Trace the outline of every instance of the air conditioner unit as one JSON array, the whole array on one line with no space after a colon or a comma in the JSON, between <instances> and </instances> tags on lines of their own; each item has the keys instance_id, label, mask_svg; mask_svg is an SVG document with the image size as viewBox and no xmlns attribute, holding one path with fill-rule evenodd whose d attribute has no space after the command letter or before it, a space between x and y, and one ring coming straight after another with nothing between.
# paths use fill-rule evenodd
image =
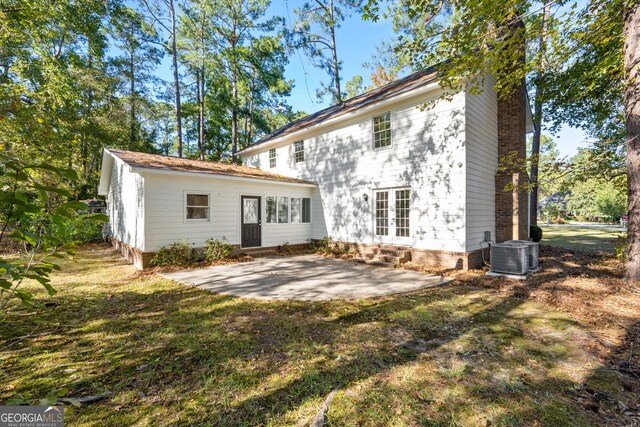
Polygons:
<instances>
[{"instance_id":1,"label":"air conditioner unit","mask_svg":"<svg viewBox=\"0 0 640 427\"><path fill-rule=\"evenodd\" d=\"M529 270L529 246L524 244L504 243L499 243L491 246L490 256L491 268L491 272L497 273L519 275L526 275Z\"/></svg>"},{"instance_id":2,"label":"air conditioner unit","mask_svg":"<svg viewBox=\"0 0 640 427\"><path fill-rule=\"evenodd\" d=\"M534 242L525 240L512 240L504 243L515 244L523 244L529 246L529 270L532 271L538 270L539 266L539 243Z\"/></svg>"}]
</instances>

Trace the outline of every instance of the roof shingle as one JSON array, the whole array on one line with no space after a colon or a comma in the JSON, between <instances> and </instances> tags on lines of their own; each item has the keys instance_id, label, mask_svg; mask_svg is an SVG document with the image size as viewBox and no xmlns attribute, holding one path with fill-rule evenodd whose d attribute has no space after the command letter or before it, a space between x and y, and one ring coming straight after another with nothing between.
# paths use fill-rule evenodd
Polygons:
<instances>
[{"instance_id":1,"label":"roof shingle","mask_svg":"<svg viewBox=\"0 0 640 427\"><path fill-rule=\"evenodd\" d=\"M437 72L435 67L431 67L422 71L416 72L396 81L344 101L340 104L334 105L314 113L292 122L278 129L256 142L246 147L245 150L256 146L278 137L287 135L303 129L306 127L321 123L332 118L338 117L377 102L382 101L417 88L431 82L435 81L437 77Z\"/></svg>"},{"instance_id":2,"label":"roof shingle","mask_svg":"<svg viewBox=\"0 0 640 427\"><path fill-rule=\"evenodd\" d=\"M118 149L108 149L109 152L131 166L151 169L220 175L233 176L247 178L303 184L309 184L316 185L312 182L264 171L260 169L247 166L217 162L196 160L130 151Z\"/></svg>"}]
</instances>

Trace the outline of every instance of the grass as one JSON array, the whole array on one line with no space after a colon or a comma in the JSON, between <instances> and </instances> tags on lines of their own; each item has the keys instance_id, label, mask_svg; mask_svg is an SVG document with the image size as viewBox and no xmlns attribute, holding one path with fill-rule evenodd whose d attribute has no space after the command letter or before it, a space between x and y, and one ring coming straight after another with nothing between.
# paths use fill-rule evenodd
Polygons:
<instances>
[{"instance_id":1,"label":"grass","mask_svg":"<svg viewBox=\"0 0 640 427\"><path fill-rule=\"evenodd\" d=\"M626 235L626 233L622 231L605 228L585 227L577 226L563 225L561 226L542 226L543 234L543 238L541 244L567 248L574 250L591 251L602 251L611 253L615 253L615 247L619 236Z\"/></svg>"},{"instance_id":2,"label":"grass","mask_svg":"<svg viewBox=\"0 0 640 427\"><path fill-rule=\"evenodd\" d=\"M478 272L459 274L452 286L381 298L327 302L268 302L222 296L173 283L153 275L138 274L104 246L89 246L80 251L77 263L67 263L54 280L59 293L51 298L34 286L40 307L32 310L14 304L0 319L0 402L20 396L38 398L60 389L68 398L112 392L109 399L79 408L68 407L66 425L100 426L149 425L308 425L332 389L339 388L327 414L326 425L456 426L597 425L613 419L625 424L616 402L623 401L629 407L639 407L627 391L635 380L611 369L613 348L625 349L628 332L640 315L638 298L617 289L619 272L614 260L591 261L570 255L549 254L545 275L530 282L529 286L503 279L487 278ZM583 305L573 301L581 291L596 301L589 309L598 311L596 324ZM590 407L596 390L608 397L597 401L597 411ZM573 266L580 281L570 284ZM577 311L564 311L562 301ZM607 302L608 310L596 305Z\"/></svg>"}]
</instances>

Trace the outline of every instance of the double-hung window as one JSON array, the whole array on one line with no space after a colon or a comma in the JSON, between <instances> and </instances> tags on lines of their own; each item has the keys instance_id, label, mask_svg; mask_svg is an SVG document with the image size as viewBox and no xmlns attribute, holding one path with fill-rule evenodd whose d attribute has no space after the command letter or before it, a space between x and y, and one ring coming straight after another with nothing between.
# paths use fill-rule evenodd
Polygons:
<instances>
[{"instance_id":1,"label":"double-hung window","mask_svg":"<svg viewBox=\"0 0 640 427\"><path fill-rule=\"evenodd\" d=\"M390 111L381 115L373 117L373 133L374 149L390 146L392 142L391 135L391 116Z\"/></svg>"},{"instance_id":2,"label":"double-hung window","mask_svg":"<svg viewBox=\"0 0 640 427\"><path fill-rule=\"evenodd\" d=\"M300 223L311 223L311 198L303 198L280 196L266 196L266 223L273 224Z\"/></svg>"},{"instance_id":3,"label":"double-hung window","mask_svg":"<svg viewBox=\"0 0 640 427\"><path fill-rule=\"evenodd\" d=\"M277 149L273 148L269 150L269 164L270 168L275 168L276 166L276 150Z\"/></svg>"},{"instance_id":4,"label":"double-hung window","mask_svg":"<svg viewBox=\"0 0 640 427\"><path fill-rule=\"evenodd\" d=\"M278 223L289 223L289 197L283 197L279 196L277 199L277 213Z\"/></svg>"},{"instance_id":5,"label":"double-hung window","mask_svg":"<svg viewBox=\"0 0 640 427\"><path fill-rule=\"evenodd\" d=\"M291 223L311 223L310 202L310 198L291 198Z\"/></svg>"},{"instance_id":6,"label":"double-hung window","mask_svg":"<svg viewBox=\"0 0 640 427\"><path fill-rule=\"evenodd\" d=\"M294 142L294 162L297 163L303 162L305 160L304 151L304 141L298 141Z\"/></svg>"},{"instance_id":7,"label":"double-hung window","mask_svg":"<svg viewBox=\"0 0 640 427\"><path fill-rule=\"evenodd\" d=\"M186 209L185 216L186 220L209 220L209 194L193 193L186 193Z\"/></svg>"},{"instance_id":8,"label":"double-hung window","mask_svg":"<svg viewBox=\"0 0 640 427\"><path fill-rule=\"evenodd\" d=\"M274 196L266 196L266 223L277 223L277 198Z\"/></svg>"}]
</instances>

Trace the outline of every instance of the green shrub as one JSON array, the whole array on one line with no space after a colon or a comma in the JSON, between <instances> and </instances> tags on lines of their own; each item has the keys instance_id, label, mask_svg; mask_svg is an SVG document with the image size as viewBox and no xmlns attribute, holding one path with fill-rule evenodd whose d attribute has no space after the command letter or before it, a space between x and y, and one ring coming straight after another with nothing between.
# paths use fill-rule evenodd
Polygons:
<instances>
[{"instance_id":1,"label":"green shrub","mask_svg":"<svg viewBox=\"0 0 640 427\"><path fill-rule=\"evenodd\" d=\"M324 255L341 255L347 253L348 249L346 245L342 242L338 242L334 240L329 236L326 236L319 240L308 239L308 245L309 249L315 252L320 253Z\"/></svg>"},{"instance_id":2,"label":"green shrub","mask_svg":"<svg viewBox=\"0 0 640 427\"><path fill-rule=\"evenodd\" d=\"M308 246L310 250L321 253L325 255L332 253L333 241L330 236L326 236L319 240L313 239L308 239Z\"/></svg>"},{"instance_id":3,"label":"green shrub","mask_svg":"<svg viewBox=\"0 0 640 427\"><path fill-rule=\"evenodd\" d=\"M68 240L70 242L78 243L97 242L104 240L103 231L104 223L87 220L84 215L79 215L67 224Z\"/></svg>"},{"instance_id":4,"label":"green shrub","mask_svg":"<svg viewBox=\"0 0 640 427\"><path fill-rule=\"evenodd\" d=\"M531 225L530 228L530 236L534 242L540 242L543 236L543 232L541 228L539 226L535 225Z\"/></svg>"},{"instance_id":5,"label":"green shrub","mask_svg":"<svg viewBox=\"0 0 640 427\"><path fill-rule=\"evenodd\" d=\"M287 254L291 254L292 253L292 249L289 242L287 241L285 241L278 247L279 251L283 252Z\"/></svg>"},{"instance_id":6,"label":"green shrub","mask_svg":"<svg viewBox=\"0 0 640 427\"><path fill-rule=\"evenodd\" d=\"M210 239L206 241L206 247L204 255L206 261L210 262L228 258L234 249L233 245L226 243L220 241L216 239L214 240Z\"/></svg>"},{"instance_id":7,"label":"green shrub","mask_svg":"<svg viewBox=\"0 0 640 427\"><path fill-rule=\"evenodd\" d=\"M168 247L162 246L151 261L152 265L160 266L173 265L188 265L196 261L196 256L190 244L186 241L180 242L173 242Z\"/></svg>"}]
</instances>

